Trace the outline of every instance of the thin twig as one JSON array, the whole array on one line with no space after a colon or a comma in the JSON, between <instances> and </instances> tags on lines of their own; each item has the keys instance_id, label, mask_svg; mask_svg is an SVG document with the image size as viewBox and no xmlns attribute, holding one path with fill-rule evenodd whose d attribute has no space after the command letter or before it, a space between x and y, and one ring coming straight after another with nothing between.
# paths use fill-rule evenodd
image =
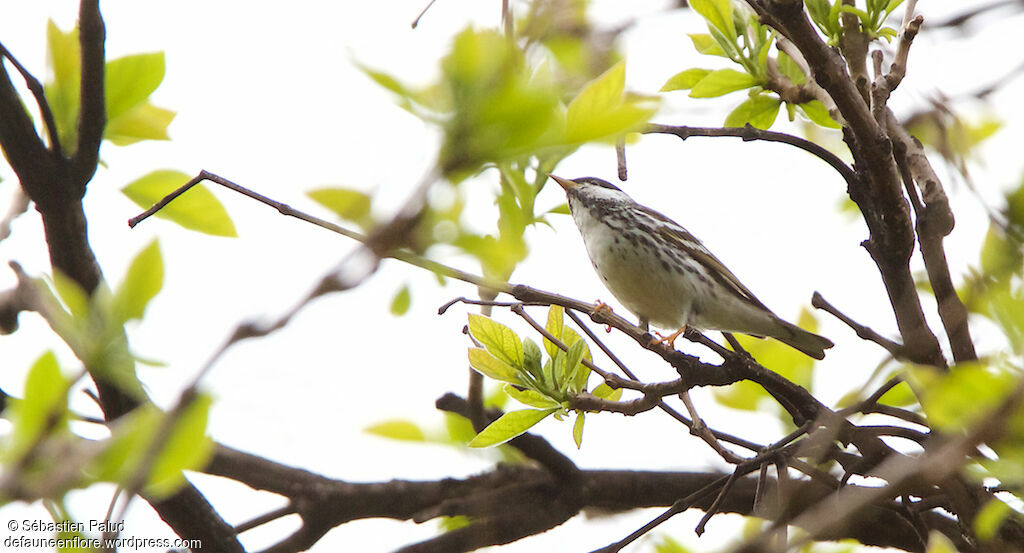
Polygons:
<instances>
[{"instance_id":1,"label":"thin twig","mask_svg":"<svg viewBox=\"0 0 1024 553\"><path fill-rule=\"evenodd\" d=\"M887 351L897 359L902 359L906 358L903 346L882 336L870 328L858 323L841 312L830 303L819 293L815 292L812 298L812 306L818 309L821 309L831 314L855 331L858 337L876 343Z\"/></svg>"},{"instance_id":2,"label":"thin twig","mask_svg":"<svg viewBox=\"0 0 1024 553\"><path fill-rule=\"evenodd\" d=\"M738 137L746 141L756 140L783 143L791 145L803 150L823 160L835 169L846 181L848 185L857 186L859 178L856 172L834 153L816 143L803 138L779 132L758 129L749 125L737 128L728 128L676 126L650 124L642 132L646 134L657 133L674 135L683 140L693 136L704 137Z\"/></svg>"}]
</instances>

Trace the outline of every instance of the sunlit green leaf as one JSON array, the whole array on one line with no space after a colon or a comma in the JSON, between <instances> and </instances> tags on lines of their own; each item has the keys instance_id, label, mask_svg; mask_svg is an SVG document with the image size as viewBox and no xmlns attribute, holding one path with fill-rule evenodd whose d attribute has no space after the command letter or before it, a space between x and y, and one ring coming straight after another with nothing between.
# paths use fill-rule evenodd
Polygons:
<instances>
[{"instance_id":1,"label":"sunlit green leaf","mask_svg":"<svg viewBox=\"0 0 1024 553\"><path fill-rule=\"evenodd\" d=\"M733 24L732 9L730 0L692 0L688 3L692 9L697 12L707 20L709 25L715 28L735 43L736 37L736 31Z\"/></svg>"},{"instance_id":2,"label":"sunlit green leaf","mask_svg":"<svg viewBox=\"0 0 1024 553\"><path fill-rule=\"evenodd\" d=\"M371 211L371 197L364 192L353 189L338 187L331 187L312 190L306 193L306 195L341 218L347 220L362 224L367 222Z\"/></svg>"},{"instance_id":3,"label":"sunlit green leaf","mask_svg":"<svg viewBox=\"0 0 1024 553\"><path fill-rule=\"evenodd\" d=\"M56 123L60 140L66 156L72 154L77 150L77 116L79 112L81 59L77 27L64 34L53 21L49 20L47 26L47 42L49 61L53 71L53 81L45 86L45 93Z\"/></svg>"},{"instance_id":4,"label":"sunlit green leaf","mask_svg":"<svg viewBox=\"0 0 1024 553\"><path fill-rule=\"evenodd\" d=\"M937 530L933 530L929 533L928 540L926 549L926 553L958 553L958 550L949 538Z\"/></svg>"},{"instance_id":5,"label":"sunlit green leaf","mask_svg":"<svg viewBox=\"0 0 1024 553\"><path fill-rule=\"evenodd\" d=\"M781 106L781 100L773 96L762 94L758 94L749 98L734 109L727 117L724 124L727 127L741 127L747 124L760 129L769 129L774 122Z\"/></svg>"},{"instance_id":6,"label":"sunlit green leaf","mask_svg":"<svg viewBox=\"0 0 1024 553\"><path fill-rule=\"evenodd\" d=\"M696 68L692 68L676 74L669 79L662 87L659 91L664 92L678 90L687 90L691 89L699 82L711 73L711 70Z\"/></svg>"},{"instance_id":7,"label":"sunlit green leaf","mask_svg":"<svg viewBox=\"0 0 1024 553\"><path fill-rule=\"evenodd\" d=\"M364 429L367 433L390 439L402 441L425 442L426 438L425 434L421 428L411 421L401 420L391 420L374 424Z\"/></svg>"},{"instance_id":8,"label":"sunlit green leaf","mask_svg":"<svg viewBox=\"0 0 1024 553\"><path fill-rule=\"evenodd\" d=\"M213 401L211 395L199 394L186 408L180 416L153 465L146 488L148 493L158 497L166 497L178 489L185 481L182 470L197 470L205 467L213 452L213 442L206 434L209 411Z\"/></svg>"},{"instance_id":9,"label":"sunlit green leaf","mask_svg":"<svg viewBox=\"0 0 1024 553\"><path fill-rule=\"evenodd\" d=\"M411 305L411 293L408 285L404 285L395 295L392 300L390 307L390 312L396 316L401 316L408 312Z\"/></svg>"},{"instance_id":10,"label":"sunlit green leaf","mask_svg":"<svg viewBox=\"0 0 1024 553\"><path fill-rule=\"evenodd\" d=\"M487 350L479 348L469 348L468 355L470 366L482 374L496 380L513 383L521 383L522 381L518 374L518 370L504 361L496 357Z\"/></svg>"},{"instance_id":11,"label":"sunlit green leaf","mask_svg":"<svg viewBox=\"0 0 1024 553\"><path fill-rule=\"evenodd\" d=\"M164 272L163 262L158 241L154 240L135 257L129 267L124 279L115 293L113 299L113 313L119 324L132 319L141 319L148 303L162 288Z\"/></svg>"},{"instance_id":12,"label":"sunlit green leaf","mask_svg":"<svg viewBox=\"0 0 1024 553\"><path fill-rule=\"evenodd\" d=\"M617 389L613 389L605 383L602 383L590 393L596 397L610 401L618 401L621 397L623 392L621 388Z\"/></svg>"},{"instance_id":13,"label":"sunlit green leaf","mask_svg":"<svg viewBox=\"0 0 1024 553\"><path fill-rule=\"evenodd\" d=\"M109 122L104 131L105 138L120 146L129 145L142 140L170 140L166 129L177 114L173 111L154 106L148 102L144 102Z\"/></svg>"},{"instance_id":14,"label":"sunlit green leaf","mask_svg":"<svg viewBox=\"0 0 1024 553\"><path fill-rule=\"evenodd\" d=\"M756 86L759 82L749 74L730 69L720 69L710 73L692 87L689 96L695 98L704 98L720 96L732 92Z\"/></svg>"},{"instance_id":15,"label":"sunlit green leaf","mask_svg":"<svg viewBox=\"0 0 1024 553\"><path fill-rule=\"evenodd\" d=\"M981 540L986 541L992 539L1005 519L1011 514L1012 510L1007 504L1000 500L993 498L980 509L974 519L974 529L977 535Z\"/></svg>"},{"instance_id":16,"label":"sunlit green leaf","mask_svg":"<svg viewBox=\"0 0 1024 553\"><path fill-rule=\"evenodd\" d=\"M799 109L813 122L823 127L835 129L841 128L841 125L834 120L832 118L824 104L817 100L798 105Z\"/></svg>"},{"instance_id":17,"label":"sunlit green leaf","mask_svg":"<svg viewBox=\"0 0 1024 553\"><path fill-rule=\"evenodd\" d=\"M700 34L689 34L688 36L690 37L695 49L701 54L727 57L724 51L717 41L709 34L704 33Z\"/></svg>"},{"instance_id":18,"label":"sunlit green leaf","mask_svg":"<svg viewBox=\"0 0 1024 553\"><path fill-rule=\"evenodd\" d=\"M528 373L536 378L541 378L542 354L539 347L531 339L527 338L523 340L524 364L524 368Z\"/></svg>"},{"instance_id":19,"label":"sunlit green leaf","mask_svg":"<svg viewBox=\"0 0 1024 553\"><path fill-rule=\"evenodd\" d=\"M471 335L499 360L513 367L523 367L523 348L522 343L516 334L509 328L485 316L473 314L468 315L468 325Z\"/></svg>"},{"instance_id":20,"label":"sunlit green leaf","mask_svg":"<svg viewBox=\"0 0 1024 553\"><path fill-rule=\"evenodd\" d=\"M919 388L923 388L921 402L929 422L935 428L945 431L960 431L969 428L983 420L999 407L1007 396L1014 388L1016 376L1010 372L978 362L957 365L947 373L940 374L925 367L913 368L907 373L915 378Z\"/></svg>"},{"instance_id":21,"label":"sunlit green leaf","mask_svg":"<svg viewBox=\"0 0 1024 553\"><path fill-rule=\"evenodd\" d=\"M67 417L67 396L69 384L61 373L55 354L48 351L38 358L29 370L25 385L24 398L13 403L6 416L11 420L13 427L4 448L0 449L0 459L6 465L25 454L52 426L57 427L66 425Z\"/></svg>"},{"instance_id":22,"label":"sunlit green leaf","mask_svg":"<svg viewBox=\"0 0 1024 553\"><path fill-rule=\"evenodd\" d=\"M502 444L524 433L531 427L558 410L553 408L542 410L529 409L509 412L504 414L484 429L469 443L469 447L487 447Z\"/></svg>"},{"instance_id":23,"label":"sunlit green leaf","mask_svg":"<svg viewBox=\"0 0 1024 553\"><path fill-rule=\"evenodd\" d=\"M574 441L578 449L580 448L582 443L585 420L585 412L578 412L574 423L573 432Z\"/></svg>"},{"instance_id":24,"label":"sunlit green leaf","mask_svg":"<svg viewBox=\"0 0 1024 553\"><path fill-rule=\"evenodd\" d=\"M233 237L237 236L233 223L220 201L206 188L199 183L157 212L156 216L166 218L186 228L213 235ZM148 209L158 201L190 180L189 176L177 171L167 170L156 170L142 177L122 188L122 192L142 208Z\"/></svg>"},{"instance_id":25,"label":"sunlit green leaf","mask_svg":"<svg viewBox=\"0 0 1024 553\"><path fill-rule=\"evenodd\" d=\"M562 306L552 305L549 309L545 328L552 336L561 341L563 332L563 317L564 309ZM549 356L554 357L560 350L556 345L545 338L544 341L544 346Z\"/></svg>"},{"instance_id":26,"label":"sunlit green leaf","mask_svg":"<svg viewBox=\"0 0 1024 553\"><path fill-rule=\"evenodd\" d=\"M529 406L544 409L556 408L560 406L558 402L536 391L527 389L521 390L510 384L506 384L504 390L509 396L519 402Z\"/></svg>"},{"instance_id":27,"label":"sunlit green leaf","mask_svg":"<svg viewBox=\"0 0 1024 553\"><path fill-rule=\"evenodd\" d=\"M105 68L105 88L107 119L112 122L132 109L142 104L158 87L164 78L165 64L163 52L130 55L109 61Z\"/></svg>"},{"instance_id":28,"label":"sunlit green leaf","mask_svg":"<svg viewBox=\"0 0 1024 553\"><path fill-rule=\"evenodd\" d=\"M800 66L788 55L784 52L778 52L778 66L781 73L790 79L791 82L796 85L803 85L806 81L806 76Z\"/></svg>"},{"instance_id":29,"label":"sunlit green leaf","mask_svg":"<svg viewBox=\"0 0 1024 553\"><path fill-rule=\"evenodd\" d=\"M585 142L618 135L635 129L649 119L656 110L649 101L645 102L624 95L625 73L625 62L620 62L586 85L576 98L569 104L566 120L566 140L571 143Z\"/></svg>"}]
</instances>

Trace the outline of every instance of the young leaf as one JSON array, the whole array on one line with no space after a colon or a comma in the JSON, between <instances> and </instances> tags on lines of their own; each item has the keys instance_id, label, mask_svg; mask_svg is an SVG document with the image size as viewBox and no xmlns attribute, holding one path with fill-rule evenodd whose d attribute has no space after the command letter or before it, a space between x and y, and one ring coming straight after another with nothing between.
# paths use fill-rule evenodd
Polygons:
<instances>
[{"instance_id":1,"label":"young leaf","mask_svg":"<svg viewBox=\"0 0 1024 553\"><path fill-rule=\"evenodd\" d=\"M800 110L813 122L825 128L839 129L842 126L834 120L832 118L824 104L817 100L813 100L799 105Z\"/></svg>"},{"instance_id":2,"label":"young leaf","mask_svg":"<svg viewBox=\"0 0 1024 553\"><path fill-rule=\"evenodd\" d=\"M651 107L636 99L631 99L624 95L625 63L620 62L592 81L591 81L569 105L566 117L566 140L570 143L580 143L612 136L616 136L634 129L649 119L656 112L656 107Z\"/></svg>"},{"instance_id":3,"label":"young leaf","mask_svg":"<svg viewBox=\"0 0 1024 553\"><path fill-rule=\"evenodd\" d=\"M781 103L780 99L764 94L758 94L748 99L735 108L727 117L724 124L727 127L741 127L747 124L762 129L770 128L777 116Z\"/></svg>"},{"instance_id":4,"label":"young leaf","mask_svg":"<svg viewBox=\"0 0 1024 553\"><path fill-rule=\"evenodd\" d=\"M585 412L578 412L574 424L573 433L573 437L578 449L581 447L582 440L585 420Z\"/></svg>"},{"instance_id":5,"label":"young leaf","mask_svg":"<svg viewBox=\"0 0 1024 553\"><path fill-rule=\"evenodd\" d=\"M125 56L108 62L105 68L105 91L107 115L108 121L112 122L124 114L143 103L157 88L163 80L165 72L165 63L163 51Z\"/></svg>"},{"instance_id":6,"label":"young leaf","mask_svg":"<svg viewBox=\"0 0 1024 553\"><path fill-rule=\"evenodd\" d=\"M566 357L565 364L563 368L564 380L560 383L563 388L570 384L574 383L579 371L587 369L582 366L583 353L587 346L586 341L580 340L569 347Z\"/></svg>"},{"instance_id":7,"label":"young leaf","mask_svg":"<svg viewBox=\"0 0 1024 553\"><path fill-rule=\"evenodd\" d=\"M709 75L713 71L706 69L692 68L676 74L669 79L662 87L659 91L664 92L678 90L687 90L691 89L699 82Z\"/></svg>"},{"instance_id":8,"label":"young leaf","mask_svg":"<svg viewBox=\"0 0 1024 553\"><path fill-rule=\"evenodd\" d=\"M540 393L533 390L521 390L510 384L506 384L503 389L508 395L517 401L526 405L542 409L558 408L561 405L556 401Z\"/></svg>"},{"instance_id":9,"label":"young leaf","mask_svg":"<svg viewBox=\"0 0 1024 553\"><path fill-rule=\"evenodd\" d=\"M208 189L201 184L193 187L159 211L156 215L173 221L186 228L217 236L237 237L236 230L224 207ZM141 207L147 209L167 195L189 181L190 177L181 172L170 170L156 170L130 183L122 189L123 193Z\"/></svg>"},{"instance_id":10,"label":"young leaf","mask_svg":"<svg viewBox=\"0 0 1024 553\"><path fill-rule=\"evenodd\" d=\"M177 114L173 111L154 106L147 102L145 102L109 122L104 130L104 138L119 146L126 146L144 140L170 140L166 129Z\"/></svg>"},{"instance_id":11,"label":"young leaf","mask_svg":"<svg viewBox=\"0 0 1024 553\"><path fill-rule=\"evenodd\" d=\"M720 69L709 74L693 86L689 96L695 98L717 97L732 92L756 86L759 82L751 75L730 69Z\"/></svg>"},{"instance_id":12,"label":"young leaf","mask_svg":"<svg viewBox=\"0 0 1024 553\"><path fill-rule=\"evenodd\" d=\"M206 434L209 411L213 401L211 396L201 393L185 410L176 422L172 431L152 467L146 489L148 493L160 497L166 497L178 489L185 481L182 470L194 470L204 467L213 452L213 443Z\"/></svg>"},{"instance_id":13,"label":"young leaf","mask_svg":"<svg viewBox=\"0 0 1024 553\"><path fill-rule=\"evenodd\" d=\"M487 317L470 313L468 325L471 335L496 357L505 363L514 367L523 367L523 346L518 336L509 328Z\"/></svg>"},{"instance_id":14,"label":"young leaf","mask_svg":"<svg viewBox=\"0 0 1024 553\"><path fill-rule=\"evenodd\" d=\"M692 9L697 12L707 20L709 25L713 27L719 31L733 42L737 39L736 32L733 22L731 0L691 0L689 3Z\"/></svg>"},{"instance_id":15,"label":"young leaf","mask_svg":"<svg viewBox=\"0 0 1024 553\"><path fill-rule=\"evenodd\" d=\"M50 424L66 421L68 383L61 373L55 354L48 351L38 358L29 371L25 384L24 398L13 404L8 416L12 423L13 428L0 453L0 459L6 465L15 460L28 451Z\"/></svg>"},{"instance_id":16,"label":"young leaf","mask_svg":"<svg viewBox=\"0 0 1024 553\"><path fill-rule=\"evenodd\" d=\"M605 383L602 383L594 389L591 394L599 398L611 401L618 401L622 394L622 389L613 389Z\"/></svg>"},{"instance_id":17,"label":"young leaf","mask_svg":"<svg viewBox=\"0 0 1024 553\"><path fill-rule=\"evenodd\" d=\"M326 208L333 212L341 218L361 224L368 221L371 208L371 199L369 195L357 190L339 187L331 187L312 190L307 192L307 196Z\"/></svg>"},{"instance_id":18,"label":"young leaf","mask_svg":"<svg viewBox=\"0 0 1024 553\"><path fill-rule=\"evenodd\" d=\"M393 420L377 423L364 429L367 433L394 440L405 441L422 442L426 441L426 437L423 431L414 422L403 420Z\"/></svg>"},{"instance_id":19,"label":"young leaf","mask_svg":"<svg viewBox=\"0 0 1024 553\"><path fill-rule=\"evenodd\" d=\"M469 348L468 355L470 365L473 369L490 378L501 381L519 384L522 383L517 370L504 361L492 355L489 351L479 348Z\"/></svg>"},{"instance_id":20,"label":"young leaf","mask_svg":"<svg viewBox=\"0 0 1024 553\"><path fill-rule=\"evenodd\" d=\"M561 306L553 305L549 309L548 316L545 328L550 334L561 341L563 332L563 316L564 310ZM552 357L556 356L560 350L556 345L545 338L543 342L548 355Z\"/></svg>"},{"instance_id":21,"label":"young leaf","mask_svg":"<svg viewBox=\"0 0 1024 553\"><path fill-rule=\"evenodd\" d=\"M695 49L700 53L706 55L712 55L724 57L728 57L717 41L709 34L702 33L700 34L688 34L691 40Z\"/></svg>"},{"instance_id":22,"label":"young leaf","mask_svg":"<svg viewBox=\"0 0 1024 553\"><path fill-rule=\"evenodd\" d=\"M524 369L531 375L539 379L541 368L542 355L539 347L531 339L527 338L523 341L524 363Z\"/></svg>"},{"instance_id":23,"label":"young leaf","mask_svg":"<svg viewBox=\"0 0 1024 553\"><path fill-rule=\"evenodd\" d=\"M396 316L402 316L409 310L411 303L411 293L408 285L404 285L396 294L392 300L390 307L390 312Z\"/></svg>"},{"instance_id":24,"label":"young leaf","mask_svg":"<svg viewBox=\"0 0 1024 553\"><path fill-rule=\"evenodd\" d=\"M482 430L469 444L470 447L487 447L502 444L524 433L530 428L558 410L556 408L540 410L530 409L508 412Z\"/></svg>"},{"instance_id":25,"label":"young leaf","mask_svg":"<svg viewBox=\"0 0 1024 553\"><path fill-rule=\"evenodd\" d=\"M112 311L118 325L133 319L141 319L149 302L162 288L164 272L164 268L158 241L155 239L136 256L129 267L124 279L114 294Z\"/></svg>"}]
</instances>

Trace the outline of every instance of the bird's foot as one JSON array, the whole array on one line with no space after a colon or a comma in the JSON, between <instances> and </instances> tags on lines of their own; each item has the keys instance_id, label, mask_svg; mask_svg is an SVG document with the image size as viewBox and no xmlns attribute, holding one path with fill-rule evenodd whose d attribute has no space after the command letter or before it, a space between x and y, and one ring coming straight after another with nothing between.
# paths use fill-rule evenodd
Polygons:
<instances>
[{"instance_id":1,"label":"bird's foot","mask_svg":"<svg viewBox=\"0 0 1024 553\"><path fill-rule=\"evenodd\" d=\"M591 312L592 317L600 313L604 316L610 316L614 313L611 307L599 299L595 301L593 310ZM606 333L610 333L612 330L612 326L608 324L605 329Z\"/></svg>"},{"instance_id":2,"label":"bird's foot","mask_svg":"<svg viewBox=\"0 0 1024 553\"><path fill-rule=\"evenodd\" d=\"M687 330L687 326L685 325L668 336L661 336L658 332L653 333L659 338L653 341L653 344L666 345L671 349L675 349L674 344L675 340Z\"/></svg>"}]
</instances>

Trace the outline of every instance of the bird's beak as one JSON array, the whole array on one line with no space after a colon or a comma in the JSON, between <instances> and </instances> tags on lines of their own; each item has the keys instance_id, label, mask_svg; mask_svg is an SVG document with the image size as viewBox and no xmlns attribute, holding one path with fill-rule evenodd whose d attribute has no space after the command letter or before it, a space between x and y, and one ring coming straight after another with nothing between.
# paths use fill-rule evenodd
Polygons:
<instances>
[{"instance_id":1,"label":"bird's beak","mask_svg":"<svg viewBox=\"0 0 1024 553\"><path fill-rule=\"evenodd\" d=\"M567 192L576 187L580 185L572 180L559 177L549 173L549 177L556 182Z\"/></svg>"}]
</instances>

